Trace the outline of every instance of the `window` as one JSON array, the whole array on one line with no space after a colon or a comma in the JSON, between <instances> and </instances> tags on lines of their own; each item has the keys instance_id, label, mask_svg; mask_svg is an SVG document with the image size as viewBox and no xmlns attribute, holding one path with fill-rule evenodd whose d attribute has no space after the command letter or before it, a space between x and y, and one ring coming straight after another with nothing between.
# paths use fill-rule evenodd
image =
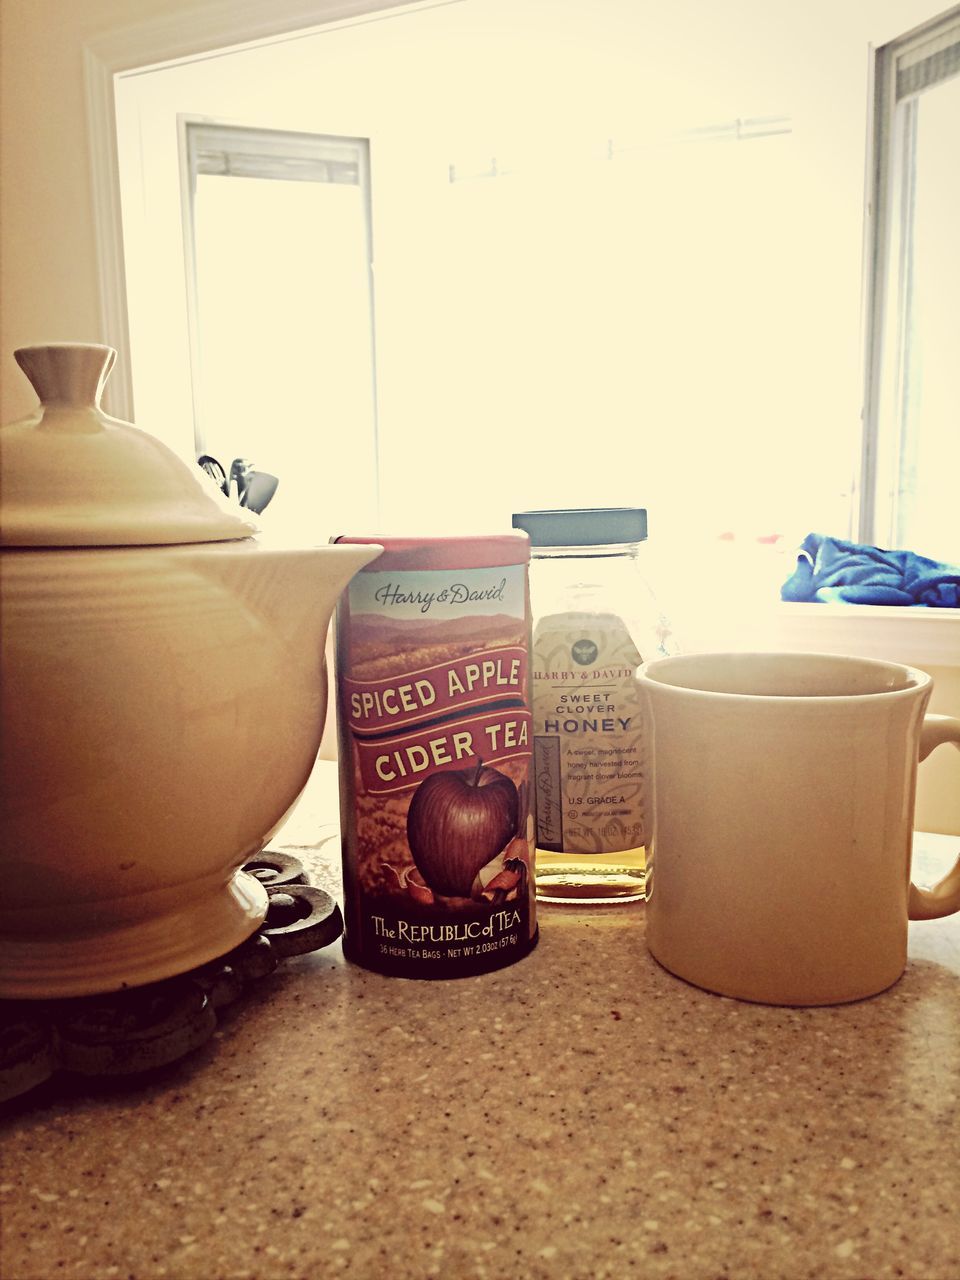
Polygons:
<instances>
[{"instance_id":1,"label":"window","mask_svg":"<svg viewBox=\"0 0 960 1280\"><path fill-rule=\"evenodd\" d=\"M840 494L849 490L849 457L828 453L837 418L823 407L823 383L795 378L796 360L811 346L809 262L797 251L809 202L798 179L805 161L788 116L702 124L672 133L668 124L563 151L491 158L482 169L455 163L442 214L449 272L444 307L459 320L444 337L438 364L448 403L455 403L458 388L470 388L458 410L470 439L486 442L473 467L484 483L474 495L440 495L449 519L467 501L479 523L484 503L507 522L512 508L649 504L656 537L673 542L711 540L727 530L758 535L792 532L808 520L847 521Z\"/></svg>"},{"instance_id":2,"label":"window","mask_svg":"<svg viewBox=\"0 0 960 1280\"><path fill-rule=\"evenodd\" d=\"M936 558L960 562L960 6L939 19L882 47L877 53L875 89L875 148L867 385L865 405L866 440L861 515L864 537L885 546L907 547Z\"/></svg>"},{"instance_id":3,"label":"window","mask_svg":"<svg viewBox=\"0 0 960 1280\"><path fill-rule=\"evenodd\" d=\"M548 0L466 0L389 13L117 75L117 116L136 421L166 437L196 417L201 447L228 462L241 452L282 479L268 517L281 516L284 497L309 516L320 466L332 476L322 500L330 526L469 533L508 526L511 511L541 505L648 505L657 546L686 554L698 596L708 577L700 551L727 530L743 539L779 535L787 548L813 529L948 557L956 454L941 405L959 402L934 335L949 349L948 239L936 241L932 227L951 224L940 152L953 145L949 40L937 50L886 49L894 108L915 100L909 309L885 275L873 293L886 326L871 343L866 469L861 476L863 168L870 6L767 0L651 7L615 0L592 6ZM176 115L196 122L187 182L197 282L187 334ZM354 148L359 181L330 181L323 167ZM872 261L899 265L894 216ZM883 523L902 473L914 485L898 498L900 527ZM332 397L339 378L364 394L338 408ZM332 290L333 271L350 266L355 289ZM376 315L371 307L371 233L376 242ZM261 280L269 300L242 316ZM268 387L253 389L250 373L259 359Z\"/></svg>"},{"instance_id":4,"label":"window","mask_svg":"<svg viewBox=\"0 0 960 1280\"><path fill-rule=\"evenodd\" d=\"M323 540L349 511L329 484L325 461L334 449L345 472L375 477L376 433L372 330L372 266L367 145L366 140L237 127L181 118L184 212L196 453L216 456L228 474L234 458L247 458L256 469L281 477L272 518L306 539ZM350 494L349 519L365 506L364 523L375 519L375 487L366 496Z\"/></svg>"}]
</instances>

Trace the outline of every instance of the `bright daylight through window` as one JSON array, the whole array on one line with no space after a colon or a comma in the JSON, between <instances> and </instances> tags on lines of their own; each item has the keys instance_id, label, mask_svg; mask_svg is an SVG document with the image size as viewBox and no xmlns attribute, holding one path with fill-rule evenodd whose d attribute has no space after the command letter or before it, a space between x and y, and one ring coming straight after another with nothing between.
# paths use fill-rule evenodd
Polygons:
<instances>
[{"instance_id":1,"label":"bright daylight through window","mask_svg":"<svg viewBox=\"0 0 960 1280\"><path fill-rule=\"evenodd\" d=\"M358 474L376 477L368 154L366 141L230 127L183 120L182 147L185 179L184 236L187 247L196 452L217 459L228 478L238 457L282 479L284 504L304 512L319 502L324 477L309 463L311 439L330 420L338 422L339 464ZM286 412L276 413L278 373L283 384ZM369 495L371 513L376 501L375 487Z\"/></svg>"},{"instance_id":2,"label":"bright daylight through window","mask_svg":"<svg viewBox=\"0 0 960 1280\"><path fill-rule=\"evenodd\" d=\"M196 417L198 444L227 463L238 453L281 478L268 517L320 538L349 526L455 532L508 527L512 510L544 506L646 505L660 543L699 545L729 531L746 540L780 535L788 546L812 529L960 558L954 485L959 462L957 345L958 99L955 17L917 41L883 50L878 83L888 87L877 154L885 184L879 209L864 450L861 269L867 35L861 18L830 8L830 46L824 47L823 4L736 0L717 8L684 0L656 11L613 0L585 9L566 0L464 0L341 25L276 44L117 78L117 99L136 407L142 425ZM169 142L172 121L185 113L197 122L186 131L189 322L179 226L169 231L179 180ZM180 344L192 352L190 386L150 371L165 343L168 370ZM355 147L357 182L323 165ZM339 482L332 487L323 468L335 452ZM282 138L297 138L298 158L283 157Z\"/></svg>"}]
</instances>

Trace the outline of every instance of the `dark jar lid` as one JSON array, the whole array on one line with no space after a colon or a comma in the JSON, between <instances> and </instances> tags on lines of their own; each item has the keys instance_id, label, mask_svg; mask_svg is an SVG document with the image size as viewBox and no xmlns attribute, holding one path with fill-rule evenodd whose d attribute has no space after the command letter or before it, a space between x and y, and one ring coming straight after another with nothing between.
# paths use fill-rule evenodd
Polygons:
<instances>
[{"instance_id":1,"label":"dark jar lid","mask_svg":"<svg viewBox=\"0 0 960 1280\"><path fill-rule=\"evenodd\" d=\"M618 543L633 543L647 539L647 510L642 508L600 508L533 511L512 514L512 526L527 532L532 547L557 546L594 546Z\"/></svg>"}]
</instances>

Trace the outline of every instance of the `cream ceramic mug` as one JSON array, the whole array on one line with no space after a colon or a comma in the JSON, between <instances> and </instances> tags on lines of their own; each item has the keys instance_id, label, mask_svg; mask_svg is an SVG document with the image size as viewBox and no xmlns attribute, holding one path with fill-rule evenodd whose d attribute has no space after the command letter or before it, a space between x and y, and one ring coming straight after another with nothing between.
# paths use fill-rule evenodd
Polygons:
<instances>
[{"instance_id":1,"label":"cream ceramic mug","mask_svg":"<svg viewBox=\"0 0 960 1280\"><path fill-rule=\"evenodd\" d=\"M785 1005L827 1005L874 995L897 981L906 965L908 919L934 918L960 910L960 864L933 890L919 889L909 881L917 764L942 742L960 743L960 719L925 714L933 681L922 671L882 661L819 654L720 653L682 655L649 662L637 674L648 710L653 759L646 929L648 949L665 968L700 988L741 999Z\"/></svg>"}]
</instances>

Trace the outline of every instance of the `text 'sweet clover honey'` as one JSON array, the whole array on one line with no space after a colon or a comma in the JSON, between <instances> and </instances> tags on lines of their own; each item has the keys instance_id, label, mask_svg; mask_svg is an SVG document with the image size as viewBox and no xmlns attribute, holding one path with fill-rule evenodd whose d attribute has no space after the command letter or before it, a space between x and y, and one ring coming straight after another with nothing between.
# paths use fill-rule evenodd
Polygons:
<instances>
[{"instance_id":1,"label":"text 'sweet clover honey'","mask_svg":"<svg viewBox=\"0 0 960 1280\"><path fill-rule=\"evenodd\" d=\"M647 537L647 512L642 507L524 512L513 515L513 525L528 532L531 542L530 584L534 622L532 661L536 830L536 895L543 901L593 903L641 901L644 891L650 761L643 707L635 675L640 663L675 650L670 630L643 571L643 545Z\"/></svg>"},{"instance_id":2,"label":"text 'sweet clover honey'","mask_svg":"<svg viewBox=\"0 0 960 1280\"><path fill-rule=\"evenodd\" d=\"M520 532L491 537L422 539L342 537L339 542L383 544L383 555L355 577L339 602L337 617L338 711L346 956L371 969L407 977L446 977L482 973L511 963L530 951L537 937L534 880L534 826L530 811L532 752L529 658L528 538Z\"/></svg>"}]
</instances>

